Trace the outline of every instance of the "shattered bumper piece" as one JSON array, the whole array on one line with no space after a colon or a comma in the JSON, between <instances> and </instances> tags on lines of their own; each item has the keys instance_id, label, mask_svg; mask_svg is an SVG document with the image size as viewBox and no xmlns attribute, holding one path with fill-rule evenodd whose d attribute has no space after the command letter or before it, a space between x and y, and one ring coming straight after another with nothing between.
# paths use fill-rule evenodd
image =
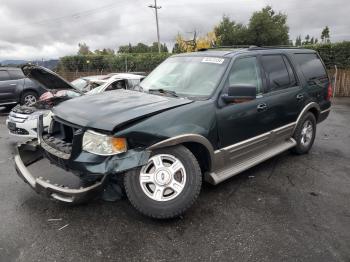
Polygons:
<instances>
[{"instance_id":1,"label":"shattered bumper piece","mask_svg":"<svg viewBox=\"0 0 350 262\"><path fill-rule=\"evenodd\" d=\"M36 141L32 140L20 145L16 148L15 157L14 156L16 170L19 176L27 183L38 193L45 195L50 198L69 203L76 203L83 202L91 198L103 190L104 185L107 175L104 175L101 180L98 181L93 184L86 187L80 187L79 189L73 188L69 188L65 186L59 186L59 185L50 183L50 181L45 179L41 177L34 177L30 172L27 167L43 158L42 152Z\"/></svg>"}]
</instances>

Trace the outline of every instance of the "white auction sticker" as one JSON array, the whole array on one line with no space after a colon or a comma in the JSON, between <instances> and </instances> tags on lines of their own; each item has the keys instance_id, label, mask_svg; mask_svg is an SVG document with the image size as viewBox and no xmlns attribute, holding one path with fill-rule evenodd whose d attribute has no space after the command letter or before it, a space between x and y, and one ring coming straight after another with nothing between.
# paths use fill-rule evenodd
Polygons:
<instances>
[{"instance_id":1,"label":"white auction sticker","mask_svg":"<svg viewBox=\"0 0 350 262\"><path fill-rule=\"evenodd\" d=\"M210 63L221 64L223 63L225 59L224 58L210 57L204 57L202 60L203 63Z\"/></svg>"}]
</instances>

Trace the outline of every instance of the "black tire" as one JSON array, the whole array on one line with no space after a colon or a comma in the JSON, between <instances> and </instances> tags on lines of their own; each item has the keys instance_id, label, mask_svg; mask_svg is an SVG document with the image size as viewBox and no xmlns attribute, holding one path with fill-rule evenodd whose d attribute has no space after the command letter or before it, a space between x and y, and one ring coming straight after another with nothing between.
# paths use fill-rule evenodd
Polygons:
<instances>
[{"instance_id":1,"label":"black tire","mask_svg":"<svg viewBox=\"0 0 350 262\"><path fill-rule=\"evenodd\" d=\"M22 105L26 105L26 102L28 97L32 97L35 98L35 101L38 101L39 96L38 95L36 92L32 91L26 91L22 94L20 104Z\"/></svg>"},{"instance_id":2,"label":"black tire","mask_svg":"<svg viewBox=\"0 0 350 262\"><path fill-rule=\"evenodd\" d=\"M295 130L293 137L296 141L297 142L296 147L292 148L292 152L299 155L305 154L309 152L314 142L316 134L316 119L314 114L310 112L307 112L301 119ZM306 123L310 123L312 127L312 136L308 143L306 144L302 142L303 134L303 130L304 126Z\"/></svg>"},{"instance_id":3,"label":"black tire","mask_svg":"<svg viewBox=\"0 0 350 262\"><path fill-rule=\"evenodd\" d=\"M173 199L165 201L158 201L153 199L146 195L140 184L140 176L141 168L134 169L126 173L124 179L124 185L126 194L130 202L138 211L147 216L159 219L164 219L176 217L184 213L196 200L201 190L202 178L201 170L196 158L187 148L181 145L175 146L153 151L150 158L157 155L162 154L170 155L180 160L185 170L186 176L182 191Z\"/></svg>"}]
</instances>

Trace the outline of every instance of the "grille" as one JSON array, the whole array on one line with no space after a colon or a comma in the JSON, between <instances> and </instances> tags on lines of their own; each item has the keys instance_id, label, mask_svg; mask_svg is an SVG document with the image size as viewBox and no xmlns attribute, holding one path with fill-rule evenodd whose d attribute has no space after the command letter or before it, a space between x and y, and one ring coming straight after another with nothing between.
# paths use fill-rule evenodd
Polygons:
<instances>
[{"instance_id":1,"label":"grille","mask_svg":"<svg viewBox=\"0 0 350 262\"><path fill-rule=\"evenodd\" d=\"M27 135L30 133L26 130L21 128L15 128L14 130L10 130L11 133L19 135Z\"/></svg>"},{"instance_id":2,"label":"grille","mask_svg":"<svg viewBox=\"0 0 350 262\"><path fill-rule=\"evenodd\" d=\"M73 127L57 121L55 120L53 120L51 124L52 124L50 128L49 133L50 136L63 141L67 143L72 143L73 141L74 132L76 131L76 128Z\"/></svg>"},{"instance_id":3,"label":"grille","mask_svg":"<svg viewBox=\"0 0 350 262\"><path fill-rule=\"evenodd\" d=\"M57 121L53 120L49 129L49 133L43 135L42 137L44 141L48 146L65 154L71 155L72 150L74 134L74 132L78 129L73 127Z\"/></svg>"}]
</instances>

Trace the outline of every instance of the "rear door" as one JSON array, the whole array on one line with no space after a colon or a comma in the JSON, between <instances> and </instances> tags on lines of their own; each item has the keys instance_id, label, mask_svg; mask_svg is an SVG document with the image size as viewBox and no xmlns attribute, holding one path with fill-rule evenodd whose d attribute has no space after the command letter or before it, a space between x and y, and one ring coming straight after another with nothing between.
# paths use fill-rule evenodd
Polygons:
<instances>
[{"instance_id":1,"label":"rear door","mask_svg":"<svg viewBox=\"0 0 350 262\"><path fill-rule=\"evenodd\" d=\"M0 68L0 103L15 102L16 100L16 92L17 80L13 80L7 70L1 70Z\"/></svg>"},{"instance_id":2,"label":"rear door","mask_svg":"<svg viewBox=\"0 0 350 262\"><path fill-rule=\"evenodd\" d=\"M288 56L284 54L267 54L261 56L262 67L267 80L267 89L264 95L264 99L267 106L267 111L271 120L270 130L280 128L293 129L287 126L295 122L304 104L306 93L302 88L294 68Z\"/></svg>"}]
</instances>

